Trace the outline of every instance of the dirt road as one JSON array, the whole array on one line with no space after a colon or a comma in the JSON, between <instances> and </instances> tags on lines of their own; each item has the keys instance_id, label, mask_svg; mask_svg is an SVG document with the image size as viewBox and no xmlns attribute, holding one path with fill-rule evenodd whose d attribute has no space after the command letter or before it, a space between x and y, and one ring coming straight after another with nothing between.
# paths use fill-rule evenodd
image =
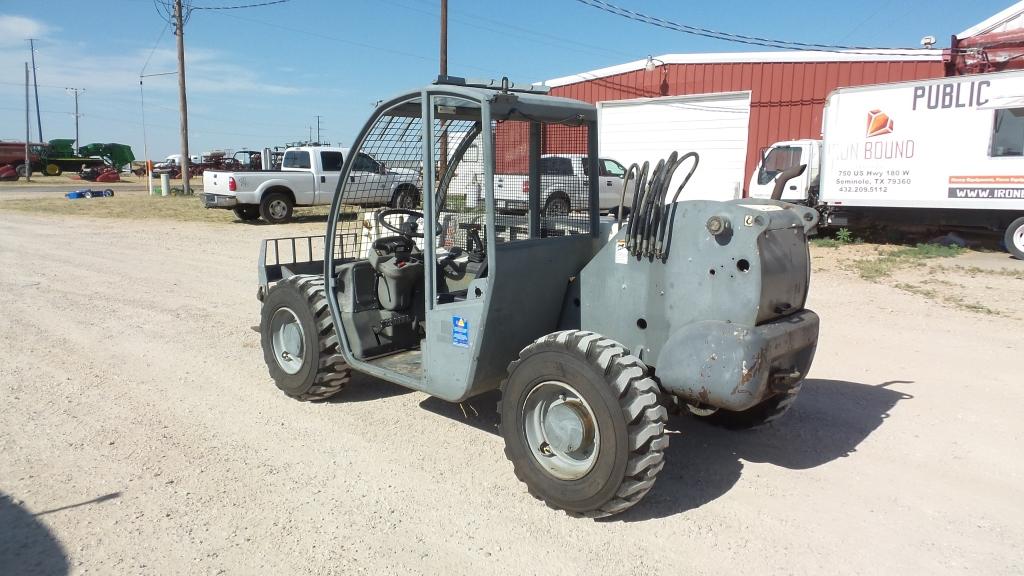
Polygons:
<instances>
[{"instance_id":1,"label":"dirt road","mask_svg":"<svg viewBox=\"0 0 1024 576\"><path fill-rule=\"evenodd\" d=\"M642 505L608 521L576 520L548 509L527 495L502 455L493 394L454 406L363 377L334 401L318 404L295 403L278 392L267 375L260 352L254 262L259 238L322 230L322 222L282 227L48 217L0 211L0 574L726 574L1019 574L1024 572L1024 395L1020 319L950 306L886 284L867 282L840 267L825 266L815 275L810 304L824 319L817 361L794 409L772 428L750 433L726 432L675 416L667 467ZM1021 315L1024 280L1001 276L1018 298L998 300ZM971 285L972 298L985 299L985 278ZM991 254L1013 270L1024 270L1021 262Z\"/></svg>"}]
</instances>

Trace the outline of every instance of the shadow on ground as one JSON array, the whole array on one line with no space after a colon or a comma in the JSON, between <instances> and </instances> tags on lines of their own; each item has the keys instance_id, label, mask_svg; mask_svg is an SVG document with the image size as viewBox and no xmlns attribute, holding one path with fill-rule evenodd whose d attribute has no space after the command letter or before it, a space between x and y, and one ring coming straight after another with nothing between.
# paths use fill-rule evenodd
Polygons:
<instances>
[{"instance_id":1,"label":"shadow on ground","mask_svg":"<svg viewBox=\"0 0 1024 576\"><path fill-rule=\"evenodd\" d=\"M61 576L69 573L68 557L65 550L50 531L34 516L4 493L0 493L0 574L13 576L20 575Z\"/></svg>"},{"instance_id":2,"label":"shadow on ground","mask_svg":"<svg viewBox=\"0 0 1024 576\"><path fill-rule=\"evenodd\" d=\"M885 421L896 404L913 396L891 389L892 385L913 384L909 381L891 381L875 385L835 380L807 379L793 407L785 416L768 426L748 431L732 431L718 428L691 416L671 416L668 427L671 433L670 445L666 452L666 465L653 489L639 505L606 521L634 522L675 515L704 505L727 493L741 478L744 461L770 464L793 470L804 470L820 466L855 453L858 446ZM498 402L501 394L496 389L457 404L429 396L420 402L421 408L459 423L495 435L499 434ZM352 386L328 402L368 401L408 393L406 388L354 372Z\"/></svg>"},{"instance_id":3,"label":"shadow on ground","mask_svg":"<svg viewBox=\"0 0 1024 576\"><path fill-rule=\"evenodd\" d=\"M675 416L670 419L669 429L674 431L666 457L667 463L654 488L639 505L623 514L609 519L630 522L670 516L708 504L729 491L741 478L744 461L771 464L793 470L803 470L820 466L855 453L858 446L887 419L892 409L899 401L913 399L910 395L890 389L891 385L912 383L907 381L894 381L873 385L843 381L808 379L795 404L787 414L770 426L748 431L730 431L714 427L691 417Z\"/></svg>"}]
</instances>

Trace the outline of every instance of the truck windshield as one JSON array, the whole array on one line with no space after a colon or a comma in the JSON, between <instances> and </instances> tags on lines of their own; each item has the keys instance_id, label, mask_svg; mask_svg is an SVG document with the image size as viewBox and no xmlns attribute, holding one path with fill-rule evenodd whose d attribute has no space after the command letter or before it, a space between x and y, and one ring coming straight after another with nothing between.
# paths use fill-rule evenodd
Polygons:
<instances>
[{"instance_id":1,"label":"truck windshield","mask_svg":"<svg viewBox=\"0 0 1024 576\"><path fill-rule=\"evenodd\" d=\"M801 148L794 146L780 146L772 148L764 158L758 174L758 185L765 185L769 183L780 173L787 169L800 164L802 152Z\"/></svg>"},{"instance_id":2,"label":"truck windshield","mask_svg":"<svg viewBox=\"0 0 1024 576\"><path fill-rule=\"evenodd\" d=\"M310 157L308 151L286 151L284 157L282 166L285 168L304 169L311 169Z\"/></svg>"}]
</instances>

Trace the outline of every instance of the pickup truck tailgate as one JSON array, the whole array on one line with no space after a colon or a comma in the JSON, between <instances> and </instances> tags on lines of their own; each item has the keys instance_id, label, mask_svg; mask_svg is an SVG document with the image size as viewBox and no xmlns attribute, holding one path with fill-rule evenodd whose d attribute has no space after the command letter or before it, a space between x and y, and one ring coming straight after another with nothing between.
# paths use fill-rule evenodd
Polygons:
<instances>
[{"instance_id":1,"label":"pickup truck tailgate","mask_svg":"<svg viewBox=\"0 0 1024 576\"><path fill-rule=\"evenodd\" d=\"M221 194L234 194L229 189L229 179L233 176L233 172L223 172L206 170L203 175L203 189L204 193Z\"/></svg>"}]
</instances>

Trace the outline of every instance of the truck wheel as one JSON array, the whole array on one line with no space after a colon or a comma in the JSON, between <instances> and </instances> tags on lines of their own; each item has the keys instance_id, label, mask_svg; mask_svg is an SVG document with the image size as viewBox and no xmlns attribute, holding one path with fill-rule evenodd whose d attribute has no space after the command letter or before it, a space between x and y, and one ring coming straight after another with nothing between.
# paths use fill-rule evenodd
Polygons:
<instances>
[{"instance_id":1,"label":"truck wheel","mask_svg":"<svg viewBox=\"0 0 1024 576\"><path fill-rule=\"evenodd\" d=\"M551 196L546 202L544 210L544 215L548 217L567 216L570 211L570 206L569 199L563 195L560 194Z\"/></svg>"},{"instance_id":2,"label":"truck wheel","mask_svg":"<svg viewBox=\"0 0 1024 576\"><path fill-rule=\"evenodd\" d=\"M16 166L16 171L19 177L26 178L30 173L28 165L24 164L20 164Z\"/></svg>"},{"instance_id":3,"label":"truck wheel","mask_svg":"<svg viewBox=\"0 0 1024 576\"><path fill-rule=\"evenodd\" d=\"M235 207L232 211L239 220L246 221L252 221L257 220L260 216L260 207L255 205L243 205Z\"/></svg>"},{"instance_id":4,"label":"truck wheel","mask_svg":"<svg viewBox=\"0 0 1024 576\"><path fill-rule=\"evenodd\" d=\"M293 203L291 199L287 194L280 192L274 192L264 195L259 206L259 212L261 217L270 224L277 224L285 222L291 218L293 209Z\"/></svg>"},{"instance_id":5,"label":"truck wheel","mask_svg":"<svg viewBox=\"0 0 1024 576\"><path fill-rule=\"evenodd\" d=\"M552 508L561 509L574 516L599 517L620 513L640 501L653 485L664 464L664 450L670 441L664 431L668 413L659 401L660 390L643 363L617 343L592 332L569 330L544 336L522 350L518 360L510 363L508 379L501 386L502 398L499 409L506 456L512 462L517 479L525 483L529 492Z\"/></svg>"},{"instance_id":6,"label":"truck wheel","mask_svg":"<svg viewBox=\"0 0 1024 576\"><path fill-rule=\"evenodd\" d=\"M1004 242L1009 252L1018 259L1024 260L1024 216L1013 221L1005 232Z\"/></svg>"},{"instance_id":7,"label":"truck wheel","mask_svg":"<svg viewBox=\"0 0 1024 576\"><path fill-rule=\"evenodd\" d=\"M731 430L744 430L751 429L766 425L779 418L789 410L799 393L802 383L798 383L788 391L772 397L744 411L730 411L720 409L704 416L698 411L689 411L700 419L716 426Z\"/></svg>"},{"instance_id":8,"label":"truck wheel","mask_svg":"<svg viewBox=\"0 0 1024 576\"><path fill-rule=\"evenodd\" d=\"M401 186L396 191L392 199L391 207L395 208L410 209L416 209L418 202L418 194L416 188L411 186Z\"/></svg>"},{"instance_id":9,"label":"truck wheel","mask_svg":"<svg viewBox=\"0 0 1024 576\"><path fill-rule=\"evenodd\" d=\"M325 295L323 276L317 275L295 275L279 282L266 295L261 314L261 338L265 361L271 376L278 387L289 396L302 401L322 400L337 394L349 382L351 369L340 352L338 339Z\"/></svg>"}]
</instances>

